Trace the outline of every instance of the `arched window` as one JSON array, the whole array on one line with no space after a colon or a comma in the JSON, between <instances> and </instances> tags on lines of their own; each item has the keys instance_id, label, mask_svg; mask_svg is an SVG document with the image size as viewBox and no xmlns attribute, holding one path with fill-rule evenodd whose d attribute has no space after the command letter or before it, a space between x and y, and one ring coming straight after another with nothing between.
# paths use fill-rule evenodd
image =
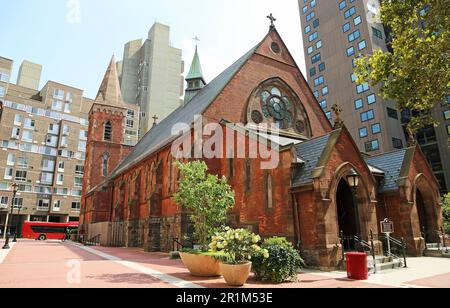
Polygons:
<instances>
[{"instance_id":1,"label":"arched window","mask_svg":"<svg viewBox=\"0 0 450 308\"><path fill-rule=\"evenodd\" d=\"M102 156L102 175L103 177L107 177L108 173L108 166L110 157L109 153L104 153Z\"/></svg>"},{"instance_id":2,"label":"arched window","mask_svg":"<svg viewBox=\"0 0 450 308\"><path fill-rule=\"evenodd\" d=\"M273 207L273 191L272 180L272 176L268 172L266 179L266 193L267 207L268 209L272 209Z\"/></svg>"},{"instance_id":3,"label":"arched window","mask_svg":"<svg viewBox=\"0 0 450 308\"><path fill-rule=\"evenodd\" d=\"M104 130L104 140L107 141L111 141L112 139L112 126L110 121L109 121L105 123Z\"/></svg>"}]
</instances>

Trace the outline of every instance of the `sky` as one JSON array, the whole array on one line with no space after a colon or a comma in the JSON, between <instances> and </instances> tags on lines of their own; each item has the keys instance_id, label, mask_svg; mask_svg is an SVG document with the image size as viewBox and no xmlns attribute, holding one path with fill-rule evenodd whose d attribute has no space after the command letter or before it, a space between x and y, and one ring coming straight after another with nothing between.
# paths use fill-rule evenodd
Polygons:
<instances>
[{"instance_id":1,"label":"sky","mask_svg":"<svg viewBox=\"0 0 450 308\"><path fill-rule=\"evenodd\" d=\"M305 71L300 20L297 0L131 0L0 0L0 19L3 25L2 37L0 41L0 56L14 60L14 69L11 81L15 82L20 64L24 59L43 65L40 88L48 79L85 90L84 96L94 99L112 54L119 60L123 58L123 45L129 41L145 37L155 21L171 26L171 40L172 46L182 49L187 73L194 53L194 36L200 37L199 52L206 81L210 81L239 58L262 39L268 31L270 22L266 17L271 12L277 19L276 24L277 28L301 69Z\"/></svg>"}]
</instances>

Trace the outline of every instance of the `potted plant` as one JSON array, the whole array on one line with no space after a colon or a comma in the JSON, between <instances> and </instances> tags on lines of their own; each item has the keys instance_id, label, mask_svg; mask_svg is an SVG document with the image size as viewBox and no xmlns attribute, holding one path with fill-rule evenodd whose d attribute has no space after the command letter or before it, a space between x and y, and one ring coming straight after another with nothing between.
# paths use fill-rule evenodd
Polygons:
<instances>
[{"instance_id":1,"label":"potted plant","mask_svg":"<svg viewBox=\"0 0 450 308\"><path fill-rule=\"evenodd\" d=\"M265 258L269 257L268 251L259 247L258 243L262 240L259 236L254 234L247 230L243 229L232 229L227 227L224 232L218 233L213 237L210 246L211 251L216 252L224 252L224 257L220 266L223 277L229 286L243 286L246 282L250 274L252 265L251 261L253 256L257 254Z\"/></svg>"},{"instance_id":2,"label":"potted plant","mask_svg":"<svg viewBox=\"0 0 450 308\"><path fill-rule=\"evenodd\" d=\"M253 270L257 279L264 281L267 281L275 283L282 283L288 281L298 281L298 274L304 264L304 262L297 251L291 243L286 240L286 238L274 237L265 240L261 247L262 249L266 249L269 253L269 258L265 258L262 254L256 255L253 259Z\"/></svg>"},{"instance_id":3,"label":"potted plant","mask_svg":"<svg viewBox=\"0 0 450 308\"><path fill-rule=\"evenodd\" d=\"M220 270L219 261L214 257L214 253L208 252L208 245L212 236L218 231L222 229L226 222L228 210L232 209L234 205L234 193L224 177L220 179L214 175L207 174L207 165L203 162L196 161L187 163L176 163L180 171L181 178L178 191L174 196L174 200L179 204L185 207L191 214L190 218L194 226L194 237L196 241L195 250L181 251L180 258L193 276L210 277L220 276Z\"/></svg>"}]
</instances>

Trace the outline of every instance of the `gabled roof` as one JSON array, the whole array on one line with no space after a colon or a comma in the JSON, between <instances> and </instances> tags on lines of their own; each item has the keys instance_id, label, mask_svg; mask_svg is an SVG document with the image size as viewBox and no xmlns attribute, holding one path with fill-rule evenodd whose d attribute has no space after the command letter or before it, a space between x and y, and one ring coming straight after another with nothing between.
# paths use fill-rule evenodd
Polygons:
<instances>
[{"instance_id":1,"label":"gabled roof","mask_svg":"<svg viewBox=\"0 0 450 308\"><path fill-rule=\"evenodd\" d=\"M123 103L120 86L116 65L116 61L114 56L112 56L110 63L102 81L102 82L95 100L96 102L105 104L110 105L123 105Z\"/></svg>"},{"instance_id":2,"label":"gabled roof","mask_svg":"<svg viewBox=\"0 0 450 308\"><path fill-rule=\"evenodd\" d=\"M321 157L330 139L331 134L327 134L327 135L306 141L295 146L297 152L298 158L304 162L303 166L298 170L294 174L292 182L292 186L297 186L307 184L312 182L312 174L314 170L318 164Z\"/></svg>"},{"instance_id":3,"label":"gabled roof","mask_svg":"<svg viewBox=\"0 0 450 308\"><path fill-rule=\"evenodd\" d=\"M379 189L380 194L381 193L398 189L398 181L401 175L406 156L408 149L400 150L371 157L367 158L366 161L369 165L373 166L385 172L384 179Z\"/></svg>"},{"instance_id":4,"label":"gabled roof","mask_svg":"<svg viewBox=\"0 0 450 308\"><path fill-rule=\"evenodd\" d=\"M201 90L198 93L189 103L182 106L177 109L155 127L148 132L134 148L133 150L115 170L110 175L106 180L110 180L117 176L128 169L134 166L144 159L172 141L175 138L171 133L173 126L178 123L184 123L190 125L194 122L194 116L203 114L206 109L210 106L225 87L233 78L254 53L261 43L261 42L249 51Z\"/></svg>"}]
</instances>

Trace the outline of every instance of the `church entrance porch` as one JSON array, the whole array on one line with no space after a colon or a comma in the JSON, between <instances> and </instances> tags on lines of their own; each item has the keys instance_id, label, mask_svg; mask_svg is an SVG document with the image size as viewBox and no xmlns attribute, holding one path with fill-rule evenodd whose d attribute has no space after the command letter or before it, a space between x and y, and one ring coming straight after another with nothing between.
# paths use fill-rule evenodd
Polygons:
<instances>
[{"instance_id":1,"label":"church entrance porch","mask_svg":"<svg viewBox=\"0 0 450 308\"><path fill-rule=\"evenodd\" d=\"M356 249L355 236L359 235L360 231L358 215L358 209L355 203L354 193L345 180L341 180L338 187L336 198L337 207L338 223L339 228L341 237L343 244L343 249L347 251L352 251Z\"/></svg>"}]
</instances>

